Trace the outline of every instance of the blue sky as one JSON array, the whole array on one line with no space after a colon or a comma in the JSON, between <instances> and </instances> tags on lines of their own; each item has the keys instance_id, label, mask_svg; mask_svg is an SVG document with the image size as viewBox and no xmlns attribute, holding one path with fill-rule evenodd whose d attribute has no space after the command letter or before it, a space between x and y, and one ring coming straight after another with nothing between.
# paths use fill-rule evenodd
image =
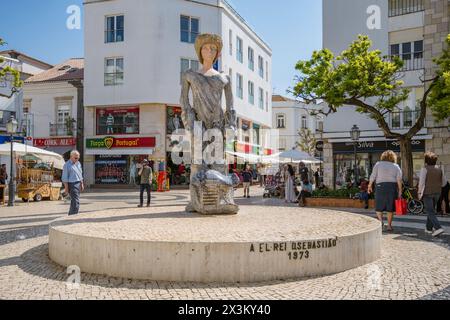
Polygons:
<instances>
[{"instance_id":1,"label":"blue sky","mask_svg":"<svg viewBox=\"0 0 450 320\"><path fill-rule=\"evenodd\" d=\"M288 87L292 86L295 73L294 67L297 60L309 58L314 50L322 48L322 1L316 0L228 0L254 29L271 47L273 51L273 85L277 94L285 94ZM14 49L36 58L53 64L57 64L69 58L83 56L83 30L67 30L66 25L67 15L66 10L70 5L79 5L82 9L82 0L47 0L43 1L29 0L2 0L11 3L11 10L0 19L0 37L4 38L9 44L2 49Z\"/></svg>"}]
</instances>

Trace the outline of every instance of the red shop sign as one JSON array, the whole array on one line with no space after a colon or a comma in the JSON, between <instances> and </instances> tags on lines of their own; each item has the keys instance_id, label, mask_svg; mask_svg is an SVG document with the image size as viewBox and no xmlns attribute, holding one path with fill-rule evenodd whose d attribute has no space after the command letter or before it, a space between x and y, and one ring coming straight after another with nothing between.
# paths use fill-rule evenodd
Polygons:
<instances>
[{"instance_id":1,"label":"red shop sign","mask_svg":"<svg viewBox=\"0 0 450 320\"><path fill-rule=\"evenodd\" d=\"M47 139L43 138L44 139L34 139L33 144L36 147L52 147L69 146L73 146L77 143L75 138L51 138Z\"/></svg>"}]
</instances>

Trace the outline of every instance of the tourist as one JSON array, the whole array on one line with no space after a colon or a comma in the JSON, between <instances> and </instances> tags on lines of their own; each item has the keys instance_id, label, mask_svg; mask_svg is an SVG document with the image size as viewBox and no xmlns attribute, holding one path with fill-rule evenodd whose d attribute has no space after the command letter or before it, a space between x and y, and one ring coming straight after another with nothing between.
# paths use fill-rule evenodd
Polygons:
<instances>
[{"instance_id":1,"label":"tourist","mask_svg":"<svg viewBox=\"0 0 450 320\"><path fill-rule=\"evenodd\" d=\"M309 172L307 167L306 167L305 163L301 162L299 164L299 168L300 180L302 181L309 180Z\"/></svg>"},{"instance_id":2,"label":"tourist","mask_svg":"<svg viewBox=\"0 0 450 320\"><path fill-rule=\"evenodd\" d=\"M437 213L439 214L443 214L443 207L445 208L445 212L446 214L450 214L449 194L450 190L450 184L448 181L444 187L443 187L441 191L441 195L437 203Z\"/></svg>"},{"instance_id":3,"label":"tourist","mask_svg":"<svg viewBox=\"0 0 450 320\"><path fill-rule=\"evenodd\" d=\"M0 166L0 185L4 185L5 187L0 188L0 200L3 200L4 198L4 192L6 185L6 181L8 178L6 167L5 163Z\"/></svg>"},{"instance_id":4,"label":"tourist","mask_svg":"<svg viewBox=\"0 0 450 320\"><path fill-rule=\"evenodd\" d=\"M313 190L312 185L309 180L304 180L302 183L302 189L298 197L299 201L299 206L303 207L307 206L305 202L306 198L311 196Z\"/></svg>"},{"instance_id":5,"label":"tourist","mask_svg":"<svg viewBox=\"0 0 450 320\"><path fill-rule=\"evenodd\" d=\"M71 199L69 215L75 215L79 213L80 203L80 193L84 191L84 184L82 167L79 161L80 157L80 153L74 149L70 154L70 158L65 164L63 168L62 179L64 186L64 193L65 195L69 194Z\"/></svg>"},{"instance_id":6,"label":"tourist","mask_svg":"<svg viewBox=\"0 0 450 320\"><path fill-rule=\"evenodd\" d=\"M362 179L359 186L360 190L359 196L360 200L363 200L365 204L365 209L368 209L369 207L369 199L368 186L369 184L367 180L363 179Z\"/></svg>"},{"instance_id":7,"label":"tourist","mask_svg":"<svg viewBox=\"0 0 450 320\"><path fill-rule=\"evenodd\" d=\"M374 190L373 185L376 184L375 197L377 217L383 225L383 212L387 212L388 216L388 224L387 231L393 232L392 222L395 209L395 202L396 198L401 198L402 192L402 172L399 166L396 164L397 160L396 154L393 151L389 150L383 153L381 157L381 161L377 162L373 169L368 188L368 194L372 193Z\"/></svg>"},{"instance_id":8,"label":"tourist","mask_svg":"<svg viewBox=\"0 0 450 320\"><path fill-rule=\"evenodd\" d=\"M318 167L314 174L315 184L316 188L319 188L320 184L320 170Z\"/></svg>"},{"instance_id":9,"label":"tourist","mask_svg":"<svg viewBox=\"0 0 450 320\"><path fill-rule=\"evenodd\" d=\"M442 170L436 166L437 160L438 159L437 155L431 152L427 152L425 155L425 167L420 171L419 186L419 199L423 200L426 214L427 213L426 233L431 233L434 238L444 232L436 216L436 204L440 197L442 189L447 183L447 180Z\"/></svg>"},{"instance_id":10,"label":"tourist","mask_svg":"<svg viewBox=\"0 0 450 320\"><path fill-rule=\"evenodd\" d=\"M252 172L249 165L246 165L246 166L243 172L242 173L243 180L244 194L244 198L250 198L250 188L251 182L253 177Z\"/></svg>"},{"instance_id":11,"label":"tourist","mask_svg":"<svg viewBox=\"0 0 450 320\"><path fill-rule=\"evenodd\" d=\"M296 197L294 185L295 181L295 173L293 167L289 164L287 167L287 174L285 182L285 201L288 203L293 203L296 201Z\"/></svg>"},{"instance_id":12,"label":"tourist","mask_svg":"<svg viewBox=\"0 0 450 320\"><path fill-rule=\"evenodd\" d=\"M147 159L144 159L142 166L138 174L140 178L140 204L137 206L141 208L143 207L144 195L144 190L146 191L147 195L147 207L150 207L151 201L151 190L153 173L151 168Z\"/></svg>"}]
</instances>

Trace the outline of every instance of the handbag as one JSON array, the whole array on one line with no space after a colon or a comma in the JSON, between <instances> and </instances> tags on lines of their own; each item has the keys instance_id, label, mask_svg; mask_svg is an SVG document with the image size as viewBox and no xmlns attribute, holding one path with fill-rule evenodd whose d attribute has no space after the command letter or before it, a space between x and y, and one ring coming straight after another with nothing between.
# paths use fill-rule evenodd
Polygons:
<instances>
[{"instance_id":1,"label":"handbag","mask_svg":"<svg viewBox=\"0 0 450 320\"><path fill-rule=\"evenodd\" d=\"M406 215L407 213L407 203L406 199L396 199L395 201L396 215Z\"/></svg>"}]
</instances>

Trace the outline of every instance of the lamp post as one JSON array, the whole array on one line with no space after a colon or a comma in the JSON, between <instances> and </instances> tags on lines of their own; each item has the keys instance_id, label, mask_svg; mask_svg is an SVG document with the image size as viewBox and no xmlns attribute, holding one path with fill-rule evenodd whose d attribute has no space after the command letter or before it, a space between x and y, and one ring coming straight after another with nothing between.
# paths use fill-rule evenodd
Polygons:
<instances>
[{"instance_id":1,"label":"lamp post","mask_svg":"<svg viewBox=\"0 0 450 320\"><path fill-rule=\"evenodd\" d=\"M354 153L355 163L354 167L355 181L355 187L358 187L358 174L357 155L357 144L360 138L361 131L357 125L354 125L351 130L350 133L351 139L353 140L354 144Z\"/></svg>"},{"instance_id":2,"label":"lamp post","mask_svg":"<svg viewBox=\"0 0 450 320\"><path fill-rule=\"evenodd\" d=\"M6 125L7 131L10 135L11 156L10 159L10 174L9 189L8 206L10 207L14 206L15 194L15 184L14 180L15 180L14 168L13 145L14 134L16 134L18 126L18 122L15 120L14 116L11 116L10 120L8 121Z\"/></svg>"}]
</instances>

